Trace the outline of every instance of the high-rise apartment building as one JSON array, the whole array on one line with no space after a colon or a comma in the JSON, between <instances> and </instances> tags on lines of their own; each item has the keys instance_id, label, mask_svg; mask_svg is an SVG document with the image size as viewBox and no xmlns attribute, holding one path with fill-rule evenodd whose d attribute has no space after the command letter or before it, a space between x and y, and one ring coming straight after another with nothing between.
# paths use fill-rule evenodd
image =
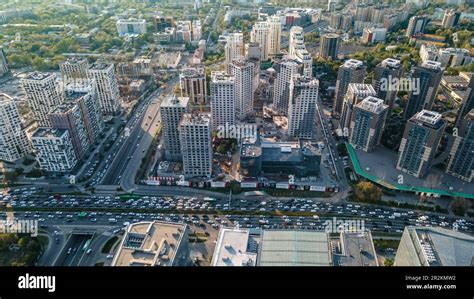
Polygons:
<instances>
[{"instance_id":1,"label":"high-rise apartment building","mask_svg":"<svg viewBox=\"0 0 474 299\"><path fill-rule=\"evenodd\" d=\"M289 49L288 51L289 57L298 61L303 64L303 75L307 77L312 77L312 57L310 53L306 49L304 42L304 32L302 27L297 26L293 26L290 30L289 43Z\"/></svg>"},{"instance_id":2,"label":"high-rise apartment building","mask_svg":"<svg viewBox=\"0 0 474 299\"><path fill-rule=\"evenodd\" d=\"M456 27L459 23L461 16L461 12L458 12L452 9L447 9L445 12L444 17L443 15L442 26L444 28L451 28Z\"/></svg>"},{"instance_id":3,"label":"high-rise apartment building","mask_svg":"<svg viewBox=\"0 0 474 299\"><path fill-rule=\"evenodd\" d=\"M128 19L121 19L117 20L116 24L118 35L121 37L128 35L137 34L142 34L146 33L146 28L147 28L145 19L139 19L132 18Z\"/></svg>"},{"instance_id":4,"label":"high-rise apartment building","mask_svg":"<svg viewBox=\"0 0 474 299\"><path fill-rule=\"evenodd\" d=\"M171 28L175 26L175 23L173 17L169 16L155 16L154 19L155 31L158 32L162 32L167 28Z\"/></svg>"},{"instance_id":5,"label":"high-rise apartment building","mask_svg":"<svg viewBox=\"0 0 474 299\"><path fill-rule=\"evenodd\" d=\"M28 104L31 108L34 116L39 125L42 126L49 127L50 125L48 115L53 109L63 102L63 99L58 89L56 82L56 76L51 73L46 73L34 72L29 74L24 78L22 78L20 82L26 96Z\"/></svg>"},{"instance_id":6,"label":"high-rise apartment building","mask_svg":"<svg viewBox=\"0 0 474 299\"><path fill-rule=\"evenodd\" d=\"M14 162L22 158L31 152L29 144L26 134L22 128L20 116L13 98L5 94L0 94L0 160L10 162Z\"/></svg>"},{"instance_id":7,"label":"high-rise apartment building","mask_svg":"<svg viewBox=\"0 0 474 299\"><path fill-rule=\"evenodd\" d=\"M231 125L235 125L235 77L224 72L216 71L211 73L210 92L211 113L213 130L217 130L219 126Z\"/></svg>"},{"instance_id":8,"label":"high-rise apartment building","mask_svg":"<svg viewBox=\"0 0 474 299\"><path fill-rule=\"evenodd\" d=\"M231 33L227 35L226 39L226 43L224 47L225 59L225 63L227 67L228 67L231 62L236 59L241 59L244 55L244 50L243 33Z\"/></svg>"},{"instance_id":9,"label":"high-rise apartment building","mask_svg":"<svg viewBox=\"0 0 474 299\"><path fill-rule=\"evenodd\" d=\"M450 155L446 171L450 175L457 177L468 182L473 182L474 176L474 108L465 116L463 121L454 138L454 142L450 150Z\"/></svg>"},{"instance_id":10,"label":"high-rise apartment building","mask_svg":"<svg viewBox=\"0 0 474 299\"><path fill-rule=\"evenodd\" d=\"M374 147L379 144L382 135L386 117L387 115L387 110L388 106L384 104L383 100L379 99L375 97L369 96L356 105L355 105L350 124L349 137L349 141L351 145L358 149L368 152L372 151Z\"/></svg>"},{"instance_id":11,"label":"high-rise apartment building","mask_svg":"<svg viewBox=\"0 0 474 299\"><path fill-rule=\"evenodd\" d=\"M465 116L473 109L474 109L474 74L470 74L469 77L469 82L463 98L459 109L458 110L455 126L460 127L462 122L463 122Z\"/></svg>"},{"instance_id":12,"label":"high-rise apartment building","mask_svg":"<svg viewBox=\"0 0 474 299\"><path fill-rule=\"evenodd\" d=\"M397 169L414 176L420 178L424 177L427 173L435 156L437 149L447 123L442 120L442 115L436 112L426 110L422 110L416 114L407 122L399 149L397 165L396 166Z\"/></svg>"},{"instance_id":13,"label":"high-rise apartment building","mask_svg":"<svg viewBox=\"0 0 474 299\"><path fill-rule=\"evenodd\" d=\"M322 35L320 41L320 56L325 59L327 59L336 60L337 58L339 46L339 35L334 33L328 33Z\"/></svg>"},{"instance_id":14,"label":"high-rise apartment building","mask_svg":"<svg viewBox=\"0 0 474 299\"><path fill-rule=\"evenodd\" d=\"M262 21L260 21L255 23L252 29L251 34L251 42L254 42L259 44L261 49L261 57L260 57L262 61L267 61L269 57L269 44L268 46L269 38L269 26L268 22Z\"/></svg>"},{"instance_id":15,"label":"high-rise apartment building","mask_svg":"<svg viewBox=\"0 0 474 299\"><path fill-rule=\"evenodd\" d=\"M372 82L372 84L377 94L377 97L383 100L386 105L388 105L388 116L391 112L397 95L398 90L397 86L392 86L392 82L397 82L394 80L400 80L402 73L403 69L400 61L392 58L387 58L377 65L374 71L374 76Z\"/></svg>"},{"instance_id":16,"label":"high-rise apartment building","mask_svg":"<svg viewBox=\"0 0 474 299\"><path fill-rule=\"evenodd\" d=\"M80 161L90 146L89 139L85 125L84 119L81 108L78 104L72 101L68 101L63 103L54 109L48 116L50 120L51 126L54 129L64 129L68 130L74 149L76 156Z\"/></svg>"},{"instance_id":17,"label":"high-rise apartment building","mask_svg":"<svg viewBox=\"0 0 474 299\"><path fill-rule=\"evenodd\" d=\"M88 70L88 78L95 81L96 86L97 96L100 106L102 114L111 115L116 114L120 108L120 97L118 84L113 63L107 63L99 62L90 66Z\"/></svg>"},{"instance_id":18,"label":"high-rise apartment building","mask_svg":"<svg viewBox=\"0 0 474 299\"><path fill-rule=\"evenodd\" d=\"M79 79L87 78L87 71L89 67L89 64L86 58L81 58L73 57L75 58L70 58L64 61L60 64L60 68L62 79L64 84Z\"/></svg>"},{"instance_id":19,"label":"high-rise apartment building","mask_svg":"<svg viewBox=\"0 0 474 299\"><path fill-rule=\"evenodd\" d=\"M268 54L270 57L274 57L279 54L280 54L281 40L281 30L282 32L280 17L276 15L272 16L270 16L267 22L268 22L268 44L267 42L268 48Z\"/></svg>"},{"instance_id":20,"label":"high-rise apartment building","mask_svg":"<svg viewBox=\"0 0 474 299\"><path fill-rule=\"evenodd\" d=\"M68 130L64 129L55 129L40 127L33 134L31 138L33 149L36 155L36 158L42 170L50 172L69 172L77 164L77 160L72 141Z\"/></svg>"},{"instance_id":21,"label":"high-rise apartment building","mask_svg":"<svg viewBox=\"0 0 474 299\"><path fill-rule=\"evenodd\" d=\"M0 76L2 76L9 71L8 62L7 62L5 53L3 49L4 48L0 46Z\"/></svg>"},{"instance_id":22,"label":"high-rise apartment building","mask_svg":"<svg viewBox=\"0 0 474 299\"><path fill-rule=\"evenodd\" d=\"M84 79L80 80L76 80L64 86L65 100L74 102L79 105L90 144L94 144L100 142L100 136L104 129L105 125L104 121L97 98L96 86L94 82L88 79Z\"/></svg>"},{"instance_id":23,"label":"high-rise apartment building","mask_svg":"<svg viewBox=\"0 0 474 299\"><path fill-rule=\"evenodd\" d=\"M187 110L189 99L188 97L181 97L169 96L162 101L160 108L162 127L163 140L165 149L165 155L166 159L173 161L180 161L182 157L181 153L181 149L179 133L179 124L181 120L183 115Z\"/></svg>"},{"instance_id":24,"label":"high-rise apartment building","mask_svg":"<svg viewBox=\"0 0 474 299\"><path fill-rule=\"evenodd\" d=\"M254 77L254 72L255 64L246 59L233 60L229 66L229 72L235 79L235 109L237 118L243 119L249 116L253 113L253 105L254 95L253 91Z\"/></svg>"},{"instance_id":25,"label":"high-rise apartment building","mask_svg":"<svg viewBox=\"0 0 474 299\"><path fill-rule=\"evenodd\" d=\"M184 113L179 126L179 130L181 149L183 160L183 172L185 176L190 177L201 176L210 177L212 173L212 153L211 130L211 119L209 114L199 113Z\"/></svg>"},{"instance_id":26,"label":"high-rise apartment building","mask_svg":"<svg viewBox=\"0 0 474 299\"><path fill-rule=\"evenodd\" d=\"M290 82L290 99L288 113L288 136L303 139L313 139L313 131L316 112L316 108L319 91L319 80L299 75L295 75Z\"/></svg>"},{"instance_id":27,"label":"high-rise apartment building","mask_svg":"<svg viewBox=\"0 0 474 299\"><path fill-rule=\"evenodd\" d=\"M410 38L410 37L419 35L420 33L424 33L425 28L428 22L428 21L427 17L423 16L414 16L409 19L409 22L408 27L406 31L406 36Z\"/></svg>"},{"instance_id":28,"label":"high-rise apartment building","mask_svg":"<svg viewBox=\"0 0 474 299\"><path fill-rule=\"evenodd\" d=\"M180 77L180 82L181 96L186 96L190 98L190 101L196 104L205 104L207 101L207 89L206 76L203 68L186 68L181 72Z\"/></svg>"},{"instance_id":29,"label":"high-rise apartment building","mask_svg":"<svg viewBox=\"0 0 474 299\"><path fill-rule=\"evenodd\" d=\"M192 23L192 39L194 42L198 42L201 40L202 36L202 29L200 20L193 20Z\"/></svg>"},{"instance_id":30,"label":"high-rise apartment building","mask_svg":"<svg viewBox=\"0 0 474 299\"><path fill-rule=\"evenodd\" d=\"M377 96L375 90L371 84L357 83L350 83L347 90L346 94L344 98L343 106L340 121L340 125L342 129L347 133L343 134L347 137L354 107L356 105L369 96L373 97Z\"/></svg>"},{"instance_id":31,"label":"high-rise apartment building","mask_svg":"<svg viewBox=\"0 0 474 299\"><path fill-rule=\"evenodd\" d=\"M273 103L273 107L279 114L288 116L288 111L290 95L290 84L293 77L297 74L303 74L303 68L302 64L295 60L291 59L283 59L283 60L275 62L274 67L277 72L276 79L274 84Z\"/></svg>"},{"instance_id":32,"label":"high-rise apartment building","mask_svg":"<svg viewBox=\"0 0 474 299\"><path fill-rule=\"evenodd\" d=\"M440 84L443 73L443 69L439 62L430 61L426 61L419 66L415 66L412 78L420 83L415 84L410 92L407 104L405 110L405 119L409 119L418 112L422 110L429 110L431 109L436 97L438 88ZM418 86L418 88L414 88L414 86Z\"/></svg>"},{"instance_id":33,"label":"high-rise apartment building","mask_svg":"<svg viewBox=\"0 0 474 299\"><path fill-rule=\"evenodd\" d=\"M366 67L362 61L357 60L353 59L350 59L346 61L339 67L336 85L335 97L333 107L333 114L338 115L342 114L343 103L345 94L350 83L363 83L365 78L366 72Z\"/></svg>"}]
</instances>

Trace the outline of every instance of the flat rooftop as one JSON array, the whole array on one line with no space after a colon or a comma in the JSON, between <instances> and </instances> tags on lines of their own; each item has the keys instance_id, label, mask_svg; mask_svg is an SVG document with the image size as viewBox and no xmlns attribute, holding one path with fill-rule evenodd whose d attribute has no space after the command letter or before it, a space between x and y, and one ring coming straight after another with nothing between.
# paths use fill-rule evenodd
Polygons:
<instances>
[{"instance_id":1,"label":"flat rooftop","mask_svg":"<svg viewBox=\"0 0 474 299\"><path fill-rule=\"evenodd\" d=\"M328 238L328 234L324 232L312 231L280 230L264 230L261 236L261 243L259 253L258 266L331 266L332 262L331 252Z\"/></svg>"},{"instance_id":2,"label":"flat rooftop","mask_svg":"<svg viewBox=\"0 0 474 299\"><path fill-rule=\"evenodd\" d=\"M66 101L68 102L64 102L51 111L51 114L61 114L69 112L72 109L77 105L77 103L72 101Z\"/></svg>"},{"instance_id":3,"label":"flat rooftop","mask_svg":"<svg viewBox=\"0 0 474 299\"><path fill-rule=\"evenodd\" d=\"M368 97L367 97L359 103L356 106L365 110L368 111L375 113L379 113L385 109L388 108L388 105L385 105L383 100L380 99L375 97L370 96Z\"/></svg>"},{"instance_id":4,"label":"flat rooftop","mask_svg":"<svg viewBox=\"0 0 474 299\"><path fill-rule=\"evenodd\" d=\"M262 142L262 161L269 161L292 162L294 163L302 161L302 157L300 153L300 146L298 142L284 142L280 143Z\"/></svg>"},{"instance_id":5,"label":"flat rooftop","mask_svg":"<svg viewBox=\"0 0 474 299\"><path fill-rule=\"evenodd\" d=\"M187 68L183 70L182 71L180 75L181 77L192 78L198 78L203 77L205 76L204 71L202 68ZM212 74L211 75L212 77Z\"/></svg>"},{"instance_id":6,"label":"flat rooftop","mask_svg":"<svg viewBox=\"0 0 474 299\"><path fill-rule=\"evenodd\" d=\"M8 95L4 93L0 93L0 103L8 103L12 101L14 99Z\"/></svg>"},{"instance_id":7,"label":"flat rooftop","mask_svg":"<svg viewBox=\"0 0 474 299\"><path fill-rule=\"evenodd\" d=\"M474 237L466 234L448 229L437 227L409 227L405 228L410 232L412 242L417 243L419 248L422 248L422 258L427 259L429 266L474 266Z\"/></svg>"},{"instance_id":8,"label":"flat rooftop","mask_svg":"<svg viewBox=\"0 0 474 299\"><path fill-rule=\"evenodd\" d=\"M262 147L255 144L242 144L241 151L241 157L257 157L261 156L262 152Z\"/></svg>"},{"instance_id":9,"label":"flat rooftop","mask_svg":"<svg viewBox=\"0 0 474 299\"><path fill-rule=\"evenodd\" d=\"M327 33L322 35L326 38L339 38L339 35L335 33Z\"/></svg>"},{"instance_id":10,"label":"flat rooftop","mask_svg":"<svg viewBox=\"0 0 474 299\"><path fill-rule=\"evenodd\" d=\"M388 150L380 146L375 147L371 153L367 153L353 148L350 144L346 143L347 148L355 170L357 174L390 189L411 192L422 192L428 194L449 196L453 197L457 196L474 199L474 184L469 183L449 175L439 169L433 168L430 169L427 176L423 179L414 177L396 169L397 153ZM404 184L398 184L398 175L402 175L404 179Z\"/></svg>"},{"instance_id":11,"label":"flat rooftop","mask_svg":"<svg viewBox=\"0 0 474 299\"><path fill-rule=\"evenodd\" d=\"M442 67L441 62L427 60L421 64L422 67L431 69L436 70L440 70L444 69Z\"/></svg>"},{"instance_id":12,"label":"flat rooftop","mask_svg":"<svg viewBox=\"0 0 474 299\"><path fill-rule=\"evenodd\" d=\"M186 108L189 101L189 97L177 97L173 95L171 95L166 97L162 100L160 108L161 107L181 107Z\"/></svg>"},{"instance_id":13,"label":"flat rooftop","mask_svg":"<svg viewBox=\"0 0 474 299\"><path fill-rule=\"evenodd\" d=\"M232 83L235 81L235 77L226 73L227 72L219 71L213 71L211 74L211 82L216 83Z\"/></svg>"},{"instance_id":14,"label":"flat rooftop","mask_svg":"<svg viewBox=\"0 0 474 299\"><path fill-rule=\"evenodd\" d=\"M375 250L373 243L372 237L370 231L366 230L359 232L341 232L339 241L341 246L342 251L340 255L334 255L334 265L339 266L378 266L377 256Z\"/></svg>"},{"instance_id":15,"label":"flat rooftop","mask_svg":"<svg viewBox=\"0 0 474 299\"><path fill-rule=\"evenodd\" d=\"M177 252L182 242L187 242L187 240L183 240L188 225L182 224L152 221L154 222L140 222L130 225L114 258L111 266L172 266Z\"/></svg>"},{"instance_id":16,"label":"flat rooftop","mask_svg":"<svg viewBox=\"0 0 474 299\"><path fill-rule=\"evenodd\" d=\"M104 70L110 68L108 67L112 67L112 64L103 62L98 62L91 65L90 65L89 69L92 70Z\"/></svg>"},{"instance_id":17,"label":"flat rooftop","mask_svg":"<svg viewBox=\"0 0 474 299\"><path fill-rule=\"evenodd\" d=\"M388 67L392 68L397 69L401 67L401 63L400 60L395 59L391 58L385 58L381 63L382 66L384 67Z\"/></svg>"},{"instance_id":18,"label":"flat rooftop","mask_svg":"<svg viewBox=\"0 0 474 299\"><path fill-rule=\"evenodd\" d=\"M363 66L364 65L363 62L355 59L349 59L344 62L343 67L348 68L358 68Z\"/></svg>"},{"instance_id":19,"label":"flat rooftop","mask_svg":"<svg viewBox=\"0 0 474 299\"><path fill-rule=\"evenodd\" d=\"M319 80L310 77L299 75L295 75L293 78L294 84L297 86L301 86L318 88L319 86Z\"/></svg>"},{"instance_id":20,"label":"flat rooftop","mask_svg":"<svg viewBox=\"0 0 474 299\"><path fill-rule=\"evenodd\" d=\"M422 110L414 115L409 121L411 122L415 122L421 125L436 129L438 129L445 123L442 119L442 115L439 113L432 111L426 110Z\"/></svg>"},{"instance_id":21,"label":"flat rooftop","mask_svg":"<svg viewBox=\"0 0 474 299\"><path fill-rule=\"evenodd\" d=\"M211 119L210 114L206 113L187 113L183 114L182 119L180 123L180 125L192 125L209 126L211 121Z\"/></svg>"},{"instance_id":22,"label":"flat rooftop","mask_svg":"<svg viewBox=\"0 0 474 299\"><path fill-rule=\"evenodd\" d=\"M351 91L353 94L358 95L374 95L377 93L372 85L373 84L355 83L349 83L348 87L348 91Z\"/></svg>"},{"instance_id":23,"label":"flat rooftop","mask_svg":"<svg viewBox=\"0 0 474 299\"><path fill-rule=\"evenodd\" d=\"M65 64L75 64L82 63L87 64L88 62L86 58L79 57L73 56L74 57L69 57L62 63Z\"/></svg>"},{"instance_id":24,"label":"flat rooftop","mask_svg":"<svg viewBox=\"0 0 474 299\"><path fill-rule=\"evenodd\" d=\"M257 241L250 235L250 231L247 229L242 229L222 228L219 233L216 246L211 263L212 266L256 266L257 256Z\"/></svg>"},{"instance_id":25,"label":"flat rooftop","mask_svg":"<svg viewBox=\"0 0 474 299\"><path fill-rule=\"evenodd\" d=\"M30 73L25 77L25 79L30 80L36 80L40 81L46 78L54 76L56 76L52 73L34 72Z\"/></svg>"},{"instance_id":26,"label":"flat rooftop","mask_svg":"<svg viewBox=\"0 0 474 299\"><path fill-rule=\"evenodd\" d=\"M67 129L53 129L46 127L40 127L33 133L32 137L37 138L59 138L64 135L67 131Z\"/></svg>"}]
</instances>

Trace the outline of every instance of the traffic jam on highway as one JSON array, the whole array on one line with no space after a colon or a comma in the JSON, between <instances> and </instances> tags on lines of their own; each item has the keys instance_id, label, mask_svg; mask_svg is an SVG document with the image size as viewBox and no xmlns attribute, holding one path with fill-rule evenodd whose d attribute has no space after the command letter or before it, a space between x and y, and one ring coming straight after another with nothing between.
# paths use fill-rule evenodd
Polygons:
<instances>
[{"instance_id":1,"label":"traffic jam on highway","mask_svg":"<svg viewBox=\"0 0 474 299\"><path fill-rule=\"evenodd\" d=\"M247 228L282 228L325 229L324 224L326 220L337 220L354 219L363 220L365 227L375 232L396 233L401 234L405 226L440 226L470 233L474 232L474 223L446 215L421 211L414 211L396 208L378 207L355 204L333 204L312 199L294 199L282 200L242 199L228 200L209 198L184 197L124 196L87 196L57 195L45 196L35 195L33 190L20 191L20 194L2 196L1 200L14 208L16 218L35 219L39 221L41 226L68 224L68 223L81 224L120 225L146 220L159 220L186 223L191 225L202 226L206 223L217 229L221 226L237 226ZM0 219L6 219L6 212L0 212Z\"/></svg>"},{"instance_id":2,"label":"traffic jam on highway","mask_svg":"<svg viewBox=\"0 0 474 299\"><path fill-rule=\"evenodd\" d=\"M147 110L148 106L156 96L160 90L156 90L148 95L144 101L140 101L138 105L132 114L128 121L124 119L122 119L122 123L126 124L124 130L117 136L117 132L112 134L109 140L113 143L110 149L108 150L109 154L104 158L103 163L98 159L87 162L86 172L82 175L80 175L83 179L88 180L92 179L93 180L85 185L87 187L99 184L104 178L109 170L112 163L119 151L117 149L121 148L129 136L133 128L139 125L141 119ZM102 170L100 167L101 163L103 166Z\"/></svg>"}]
</instances>

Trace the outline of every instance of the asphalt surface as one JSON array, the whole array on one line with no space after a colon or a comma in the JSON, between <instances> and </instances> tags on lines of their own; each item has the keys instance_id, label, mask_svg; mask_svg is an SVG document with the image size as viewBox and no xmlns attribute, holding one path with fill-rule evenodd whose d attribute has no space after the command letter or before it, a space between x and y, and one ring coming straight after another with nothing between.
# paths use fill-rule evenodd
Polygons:
<instances>
[{"instance_id":1,"label":"asphalt surface","mask_svg":"<svg viewBox=\"0 0 474 299\"><path fill-rule=\"evenodd\" d=\"M414 211L407 209L371 206L373 205L332 203L319 199L292 199L280 200L252 199L218 199L214 201L201 197L168 197L146 196L139 199L132 199L124 200L119 198L107 196L66 197L59 199L37 196L22 200L10 202L15 212L15 217L37 219L41 225L62 225L66 224L79 226L84 225L114 225L107 222L109 218L119 219L126 217L131 223L139 219L134 214L143 215L148 213L152 215L163 214L214 214L237 213L250 218L260 214L268 216L271 212L275 218L280 220L272 224L279 225L287 223L277 215L301 215L303 222L312 220L314 215L321 217L336 217L342 219L363 219L369 225L386 223L381 227L377 227L378 230L397 233L404 226L396 226L392 223L401 223L405 226L410 225L422 225L441 226L452 228L455 222L466 221L458 229L472 233L474 224L461 218L438 213L421 211ZM68 212L72 207L77 211L90 211L89 215L84 219L79 219L76 212ZM426 223L418 221L420 217L426 217L430 220ZM0 212L0 219L6 218L5 212ZM48 209L50 211L42 213L34 211ZM28 209L32 211L19 211L18 208ZM99 216L105 216L102 223Z\"/></svg>"},{"instance_id":2,"label":"asphalt surface","mask_svg":"<svg viewBox=\"0 0 474 299\"><path fill-rule=\"evenodd\" d=\"M108 185L116 185L120 180L121 175L127 164L130 159L132 151L136 145L144 135L142 131L142 123L147 113L148 107L153 101L153 98L160 92L157 90L141 101L136 109L138 113L131 117L127 125L130 136L125 129L119 137L119 140L126 140L123 142L118 144L119 148L114 148L117 152L111 163L100 181L101 184Z\"/></svg>"},{"instance_id":3,"label":"asphalt surface","mask_svg":"<svg viewBox=\"0 0 474 299\"><path fill-rule=\"evenodd\" d=\"M86 254L87 249L84 251L84 247L87 241L92 238L93 234L71 234L62 251L60 254L59 258L56 262L55 266L78 266L83 258Z\"/></svg>"}]
</instances>

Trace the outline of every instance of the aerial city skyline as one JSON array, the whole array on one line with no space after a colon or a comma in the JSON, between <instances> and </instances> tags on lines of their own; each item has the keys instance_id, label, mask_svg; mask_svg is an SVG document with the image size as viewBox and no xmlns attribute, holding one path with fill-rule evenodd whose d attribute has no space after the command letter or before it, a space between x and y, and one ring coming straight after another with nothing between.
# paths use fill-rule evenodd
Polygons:
<instances>
[{"instance_id":1,"label":"aerial city skyline","mask_svg":"<svg viewBox=\"0 0 474 299\"><path fill-rule=\"evenodd\" d=\"M20 2L8 1L0 4L0 167L2 183L0 198L0 245L11 253L1 266L323 266L327 267L454 266L474 266L474 68L473 3L469 0L426 1L422 0L393 1L345 0L288 1L206 0L160 1L115 1L49 0ZM47 240L41 251L39 234Z\"/></svg>"}]
</instances>

